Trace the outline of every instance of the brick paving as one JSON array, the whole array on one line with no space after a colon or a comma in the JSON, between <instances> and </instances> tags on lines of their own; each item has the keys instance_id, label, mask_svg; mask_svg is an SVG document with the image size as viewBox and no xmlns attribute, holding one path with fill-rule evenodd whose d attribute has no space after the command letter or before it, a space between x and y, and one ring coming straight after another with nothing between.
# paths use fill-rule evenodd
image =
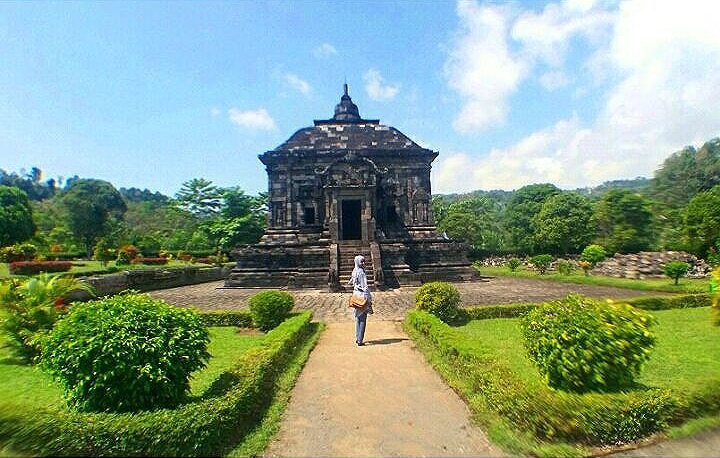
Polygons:
<instances>
[{"instance_id":1,"label":"brick paving","mask_svg":"<svg viewBox=\"0 0 720 458\"><path fill-rule=\"evenodd\" d=\"M564 283L551 281L506 277L495 277L483 281L456 283L464 306L485 305L521 302L537 302L560 298L572 292L600 298L626 298L647 295L655 295L659 293L590 285ZM150 292L152 296L177 306L194 306L201 310L234 310L246 308L249 297L262 290L249 288L223 288L223 281L219 281ZM289 290L294 296L297 310L313 310L314 320L330 322L346 321L352 317L347 305L350 292L329 292L322 290ZM403 287L392 290L373 292L375 314L374 319L394 321L402 320L409 309L413 307L413 297L418 287Z\"/></svg>"}]
</instances>

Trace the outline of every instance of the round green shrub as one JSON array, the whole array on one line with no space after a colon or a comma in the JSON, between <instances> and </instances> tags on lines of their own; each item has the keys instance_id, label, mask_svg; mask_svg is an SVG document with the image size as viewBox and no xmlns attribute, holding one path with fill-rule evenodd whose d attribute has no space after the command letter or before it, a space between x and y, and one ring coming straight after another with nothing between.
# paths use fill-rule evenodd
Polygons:
<instances>
[{"instance_id":1,"label":"round green shrub","mask_svg":"<svg viewBox=\"0 0 720 458\"><path fill-rule=\"evenodd\" d=\"M275 290L268 290L253 295L249 300L249 308L254 322L257 327L264 331L268 331L274 328L284 321L288 316L294 305L294 299L291 294L283 291Z\"/></svg>"},{"instance_id":2,"label":"round green shrub","mask_svg":"<svg viewBox=\"0 0 720 458\"><path fill-rule=\"evenodd\" d=\"M562 260L563 261L558 261L557 265L557 269L560 274L567 276L571 275L575 270L575 266L572 261Z\"/></svg>"},{"instance_id":3,"label":"round green shrub","mask_svg":"<svg viewBox=\"0 0 720 458\"><path fill-rule=\"evenodd\" d=\"M65 317L57 323L48 337L43 340L41 362L45 368L64 384L69 405L83 411L125 412L174 407L184 400L189 390L189 379L192 372L205 366L210 354L206 351L210 336L199 314L193 310L173 307L163 301L152 299L148 294L128 293L75 305Z\"/></svg>"},{"instance_id":4,"label":"round green shrub","mask_svg":"<svg viewBox=\"0 0 720 458\"><path fill-rule=\"evenodd\" d=\"M602 301L571 293L565 299L541 304L522 318L520 323L526 349L530 358L551 387L567 391L580 392L597 391L604 392L621 390L632 386L635 377L639 374L642 364L646 361L655 342L655 337L649 330L655 320L651 315L629 305Z\"/></svg>"},{"instance_id":5,"label":"round green shrub","mask_svg":"<svg viewBox=\"0 0 720 458\"><path fill-rule=\"evenodd\" d=\"M541 275L545 273L550 266L553 259L552 255L548 254L539 254L531 257L529 262L538 270Z\"/></svg>"},{"instance_id":6,"label":"round green shrub","mask_svg":"<svg viewBox=\"0 0 720 458\"><path fill-rule=\"evenodd\" d=\"M460 308L461 300L460 294L454 286L445 282L430 282L421 286L415 294L414 301L417 309L426 311L436 316L446 323L451 323L461 319L462 313Z\"/></svg>"},{"instance_id":7,"label":"round green shrub","mask_svg":"<svg viewBox=\"0 0 720 458\"><path fill-rule=\"evenodd\" d=\"M593 268L597 263L601 262L606 259L607 255L605 248L600 245L594 244L586 246L583 250L580 256L580 260L589 262Z\"/></svg>"},{"instance_id":8,"label":"round green shrub","mask_svg":"<svg viewBox=\"0 0 720 458\"><path fill-rule=\"evenodd\" d=\"M517 271L520 266L522 265L522 261L519 259L514 257L509 259L508 259L505 264L509 269L513 272Z\"/></svg>"}]
</instances>

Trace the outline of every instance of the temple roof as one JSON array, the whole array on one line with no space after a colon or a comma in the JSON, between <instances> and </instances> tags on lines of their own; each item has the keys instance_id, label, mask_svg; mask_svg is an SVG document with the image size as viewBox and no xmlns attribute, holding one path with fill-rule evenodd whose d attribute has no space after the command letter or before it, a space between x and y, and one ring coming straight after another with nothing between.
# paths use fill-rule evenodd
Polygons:
<instances>
[{"instance_id":1,"label":"temple roof","mask_svg":"<svg viewBox=\"0 0 720 458\"><path fill-rule=\"evenodd\" d=\"M301 129L296 132L285 142L276 148L275 151L326 150L350 149L354 150L371 149L395 150L400 149L424 149L397 129L380 124L378 120L362 119L359 114L359 110L348 94L347 84L345 84L340 103L335 108L335 114L333 118L326 120L314 120L315 126Z\"/></svg>"},{"instance_id":2,"label":"temple roof","mask_svg":"<svg viewBox=\"0 0 720 458\"><path fill-rule=\"evenodd\" d=\"M365 149L423 149L413 141L395 128L375 123L361 124L325 124L301 129L294 134L284 143L276 148L275 151L319 150L327 150L350 149L354 150Z\"/></svg>"}]
</instances>

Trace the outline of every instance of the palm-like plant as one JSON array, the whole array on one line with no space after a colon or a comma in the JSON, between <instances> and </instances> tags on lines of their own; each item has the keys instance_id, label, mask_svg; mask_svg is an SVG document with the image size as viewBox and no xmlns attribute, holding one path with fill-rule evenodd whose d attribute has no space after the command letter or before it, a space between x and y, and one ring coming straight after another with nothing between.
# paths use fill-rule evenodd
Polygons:
<instances>
[{"instance_id":1,"label":"palm-like plant","mask_svg":"<svg viewBox=\"0 0 720 458\"><path fill-rule=\"evenodd\" d=\"M0 330L7 336L7 341L16 354L29 362L33 361L40 353L39 338L51 329L54 324L68 309L64 299L71 291L82 290L94 295L93 286L69 276L52 276L45 273L23 281L13 279L0 283L0 310L2 314L0 324Z\"/></svg>"}]
</instances>

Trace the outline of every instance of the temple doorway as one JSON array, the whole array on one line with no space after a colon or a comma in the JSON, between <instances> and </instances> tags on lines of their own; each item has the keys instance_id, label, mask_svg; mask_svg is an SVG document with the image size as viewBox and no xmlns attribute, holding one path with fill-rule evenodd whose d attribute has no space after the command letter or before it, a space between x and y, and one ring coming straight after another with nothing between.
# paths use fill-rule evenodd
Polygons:
<instances>
[{"instance_id":1,"label":"temple doorway","mask_svg":"<svg viewBox=\"0 0 720 458\"><path fill-rule=\"evenodd\" d=\"M350 199L348 200L342 200L341 215L342 220L341 229L341 240L360 240L362 235L361 230L361 199Z\"/></svg>"}]
</instances>

